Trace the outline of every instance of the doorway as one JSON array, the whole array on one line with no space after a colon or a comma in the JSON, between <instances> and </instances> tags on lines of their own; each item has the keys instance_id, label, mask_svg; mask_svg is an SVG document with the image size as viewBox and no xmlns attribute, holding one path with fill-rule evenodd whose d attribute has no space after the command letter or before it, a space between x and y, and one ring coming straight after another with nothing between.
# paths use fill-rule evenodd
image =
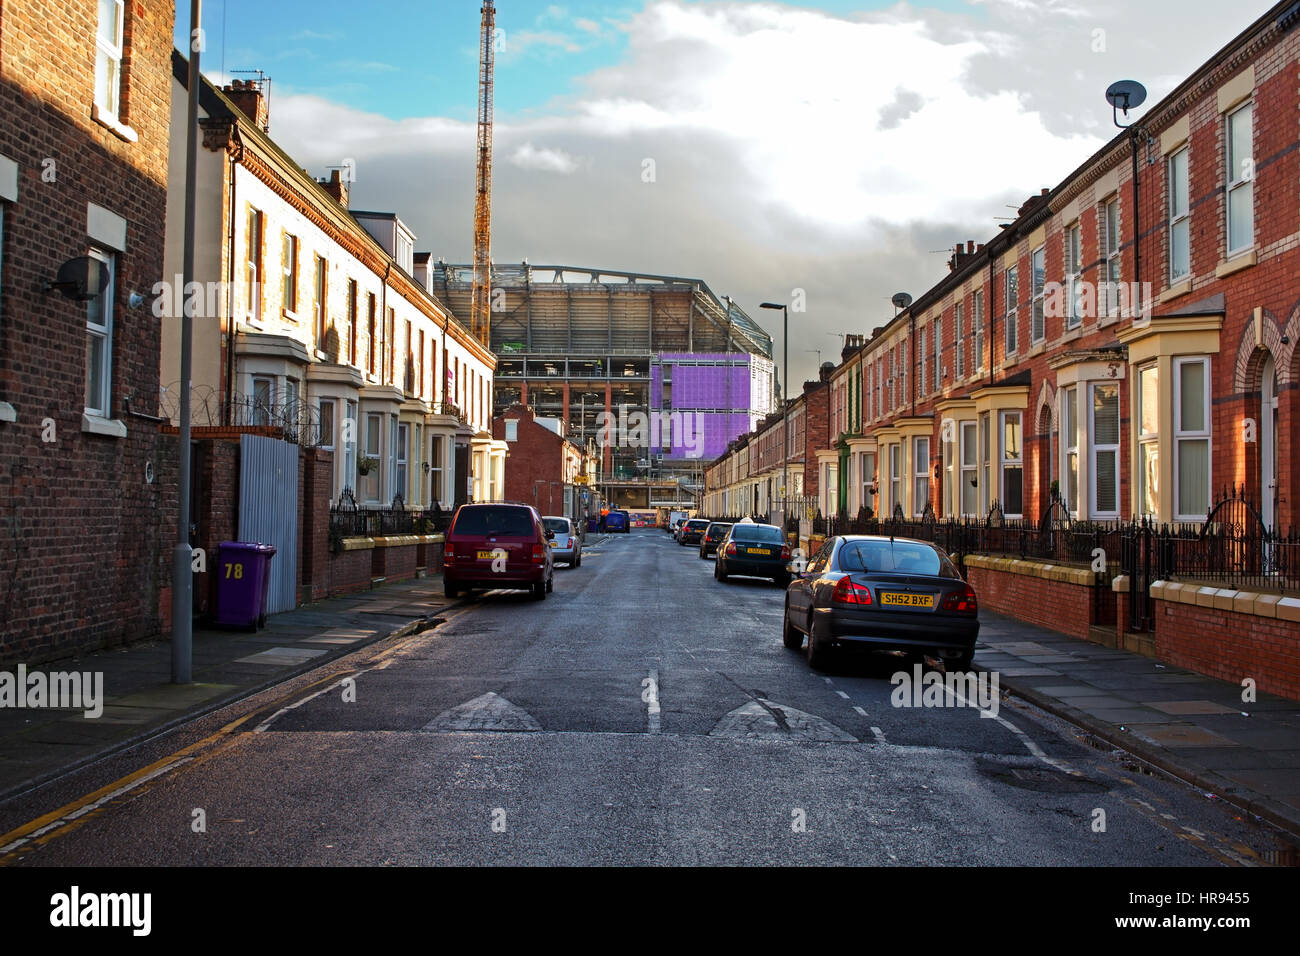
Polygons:
<instances>
[{"instance_id":1,"label":"doorway","mask_svg":"<svg viewBox=\"0 0 1300 956\"><path fill-rule=\"evenodd\" d=\"M1271 530L1277 528L1278 512L1278 407L1278 385L1276 364L1271 355L1265 362L1261 375L1261 399L1259 437L1261 450L1260 461L1261 493L1261 517Z\"/></svg>"}]
</instances>

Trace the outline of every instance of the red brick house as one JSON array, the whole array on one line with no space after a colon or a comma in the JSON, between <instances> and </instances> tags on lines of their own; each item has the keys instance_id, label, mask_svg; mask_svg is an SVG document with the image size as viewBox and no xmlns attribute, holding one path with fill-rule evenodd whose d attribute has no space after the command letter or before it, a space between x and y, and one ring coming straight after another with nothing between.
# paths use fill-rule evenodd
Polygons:
<instances>
[{"instance_id":1,"label":"red brick house","mask_svg":"<svg viewBox=\"0 0 1300 956\"><path fill-rule=\"evenodd\" d=\"M160 585L167 579L175 511L174 439L163 438L158 429L159 327L152 313L133 293L147 294L162 273L175 4L167 1L5 0L0 20L0 268L0 659L35 661L159 634ZM51 290L62 269L71 282Z\"/></svg>"},{"instance_id":2,"label":"red brick house","mask_svg":"<svg viewBox=\"0 0 1300 956\"><path fill-rule=\"evenodd\" d=\"M564 515L578 520L596 512L597 504L595 497L597 458L593 450L586 449L564 436L564 422L559 419L537 417L530 406L517 404L507 409L492 422L492 439L505 442L507 449L504 485L504 499L534 505L542 515Z\"/></svg>"}]
</instances>

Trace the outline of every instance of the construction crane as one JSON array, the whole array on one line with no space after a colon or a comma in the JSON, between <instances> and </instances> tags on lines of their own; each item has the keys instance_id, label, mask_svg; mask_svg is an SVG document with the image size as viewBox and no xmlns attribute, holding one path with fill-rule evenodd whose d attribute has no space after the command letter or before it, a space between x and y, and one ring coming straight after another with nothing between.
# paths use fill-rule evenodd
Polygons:
<instances>
[{"instance_id":1,"label":"construction crane","mask_svg":"<svg viewBox=\"0 0 1300 956\"><path fill-rule=\"evenodd\" d=\"M471 332L484 346L490 348L491 244L491 194L495 10L493 0L485 0L482 7L480 48L476 191L474 226L474 265L470 315Z\"/></svg>"}]
</instances>

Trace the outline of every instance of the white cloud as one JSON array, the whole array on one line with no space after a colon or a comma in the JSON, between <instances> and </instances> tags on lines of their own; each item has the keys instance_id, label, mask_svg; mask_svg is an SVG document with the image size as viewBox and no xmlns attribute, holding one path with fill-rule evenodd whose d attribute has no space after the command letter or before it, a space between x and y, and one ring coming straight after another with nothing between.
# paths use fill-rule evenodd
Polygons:
<instances>
[{"instance_id":1,"label":"white cloud","mask_svg":"<svg viewBox=\"0 0 1300 956\"><path fill-rule=\"evenodd\" d=\"M561 149L537 148L530 142L526 142L512 152L510 160L516 166L523 169L532 169L567 174L575 172L581 164L573 157Z\"/></svg>"}]
</instances>

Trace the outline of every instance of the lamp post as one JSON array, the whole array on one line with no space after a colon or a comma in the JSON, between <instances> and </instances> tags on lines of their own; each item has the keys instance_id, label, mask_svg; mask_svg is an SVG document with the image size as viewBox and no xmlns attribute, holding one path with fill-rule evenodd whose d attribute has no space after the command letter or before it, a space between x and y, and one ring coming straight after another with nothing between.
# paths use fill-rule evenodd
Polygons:
<instances>
[{"instance_id":1,"label":"lamp post","mask_svg":"<svg viewBox=\"0 0 1300 956\"><path fill-rule=\"evenodd\" d=\"M783 421L783 498L786 504L783 510L783 521L788 519L788 501L790 496L789 477L789 463L790 443L787 394L788 387L788 306L784 304L767 302L759 304L761 308L774 310L779 309L783 312L783 372L781 393Z\"/></svg>"}]
</instances>

